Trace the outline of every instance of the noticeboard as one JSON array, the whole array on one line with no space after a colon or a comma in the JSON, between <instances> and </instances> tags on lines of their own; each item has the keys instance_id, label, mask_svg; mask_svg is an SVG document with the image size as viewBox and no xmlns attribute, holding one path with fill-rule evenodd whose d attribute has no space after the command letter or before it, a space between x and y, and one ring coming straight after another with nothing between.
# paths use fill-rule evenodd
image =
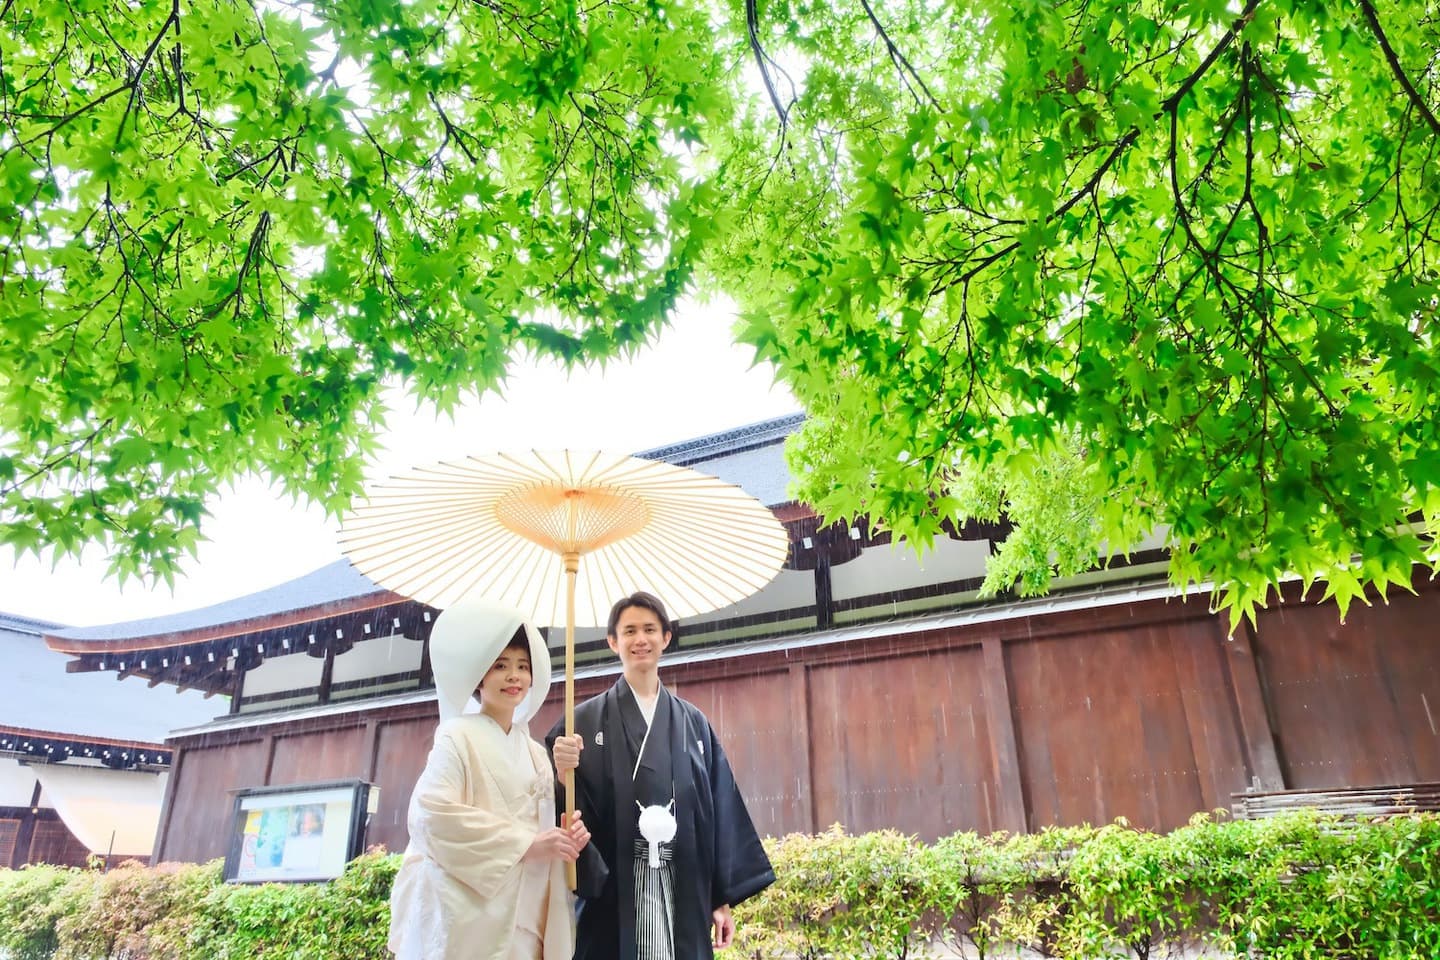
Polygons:
<instances>
[{"instance_id":1,"label":"noticeboard","mask_svg":"<svg viewBox=\"0 0 1440 960\"><path fill-rule=\"evenodd\" d=\"M224 880L238 883L327 881L340 876L346 864L363 850L365 829L379 791L365 781L351 780L247 789L236 792L230 842L224 868Z\"/></svg>"}]
</instances>

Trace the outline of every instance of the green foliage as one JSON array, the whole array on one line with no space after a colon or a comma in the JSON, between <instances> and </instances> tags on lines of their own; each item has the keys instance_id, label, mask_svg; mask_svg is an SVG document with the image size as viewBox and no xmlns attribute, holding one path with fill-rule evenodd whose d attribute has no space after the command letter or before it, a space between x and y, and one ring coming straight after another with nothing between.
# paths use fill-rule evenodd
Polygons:
<instances>
[{"instance_id":1,"label":"green foliage","mask_svg":"<svg viewBox=\"0 0 1440 960\"><path fill-rule=\"evenodd\" d=\"M0 954L11 960L332 960L386 960L390 888L400 857L372 852L351 862L340 878L329 884L244 886L223 884L219 861L203 865L163 864L151 869L128 863L106 873L40 866L0 872Z\"/></svg>"},{"instance_id":2,"label":"green foliage","mask_svg":"<svg viewBox=\"0 0 1440 960\"><path fill-rule=\"evenodd\" d=\"M917 937L924 940L935 894L931 887L931 872L924 869L925 850L913 840L890 830L851 838L838 826L815 837L792 835L768 845L776 875L786 879L740 909L747 922L738 925L738 950L747 955L816 957L905 957Z\"/></svg>"},{"instance_id":3,"label":"green foliage","mask_svg":"<svg viewBox=\"0 0 1440 960\"><path fill-rule=\"evenodd\" d=\"M289 491L341 510L356 492L382 411L381 385L399 381L447 409L463 394L496 386L516 352L580 362L632 350L658 328L688 283L714 213L714 191L692 149L706 127L730 116L707 11L681 3L454 3L437 0L317 0L309 3L163 2L18 0L0 5L0 350L0 539L22 550L108 542L115 571L168 573L196 543L206 498L236 476L263 471Z\"/></svg>"},{"instance_id":4,"label":"green foliage","mask_svg":"<svg viewBox=\"0 0 1440 960\"><path fill-rule=\"evenodd\" d=\"M1435 322L1440 123L1434 116L1440 24L1427 3L1081 2L934 4L901 0L873 9L766 3L755 34L758 49L786 67L769 71L786 117L757 105L741 128L732 165L748 204L715 270L742 301L740 336L771 361L815 418L791 444L802 495L830 518L863 513L923 547L945 522L1014 507L1019 522L991 583L1034 591L1075 560L1158 533L1169 543L1176 582L1214 581L1232 615L1249 614L1283 578L1323 579L1342 609L1367 587L1409 586L1413 565L1440 561L1428 537L1440 528L1440 422L1434 415L1440 364Z\"/></svg>"},{"instance_id":5,"label":"green foliage","mask_svg":"<svg viewBox=\"0 0 1440 960\"><path fill-rule=\"evenodd\" d=\"M935 915L950 918L942 936L947 940L956 938L981 960L1010 944L1024 944L1041 951L1048 944L1061 907L1061 900L1049 894L1065 874L1065 860L1070 850L1088 843L1091 832L1086 828L1066 828L1025 835L959 833L945 837L929 848L927 869L936 886Z\"/></svg>"},{"instance_id":6,"label":"green foliage","mask_svg":"<svg viewBox=\"0 0 1440 960\"><path fill-rule=\"evenodd\" d=\"M736 955L752 960L930 956L943 944L981 958L1016 955L1019 950L1068 959L1161 957L1181 945L1203 948L1207 956L1293 958L1329 957L1404 958L1440 955L1440 819L1427 814L1378 821L1347 821L1301 812L1266 821L1217 823L1199 815L1185 828L1160 836L1117 824L1101 828L1055 828L1028 835L958 833L927 845L889 830L853 837L837 826L818 836L794 835L766 842L778 879L771 887L737 907ZM328 884L240 886L221 884L219 863L198 866L122 867L107 874L41 866L0 872L0 955L21 960L385 960L389 917L388 898L400 857L372 852L352 862L340 879Z\"/></svg>"},{"instance_id":7,"label":"green foliage","mask_svg":"<svg viewBox=\"0 0 1440 960\"><path fill-rule=\"evenodd\" d=\"M1440 955L1440 839L1431 820L1403 817L1355 831L1333 820L1296 817L1236 825L1229 845L1216 853L1226 867L1197 873L1197 889L1216 906L1221 941L1236 951L1246 948L1269 958L1302 958L1335 955L1392 959Z\"/></svg>"},{"instance_id":8,"label":"green foliage","mask_svg":"<svg viewBox=\"0 0 1440 960\"><path fill-rule=\"evenodd\" d=\"M88 895L88 876L72 869L35 864L16 871L0 870L0 953L12 960L48 960L55 955L59 944L57 925L61 919L81 909Z\"/></svg>"},{"instance_id":9,"label":"green foliage","mask_svg":"<svg viewBox=\"0 0 1440 960\"><path fill-rule=\"evenodd\" d=\"M851 837L837 827L816 837L794 835L768 843L778 882L737 909L737 953L752 960L863 956L920 957L947 943L979 958L1017 955L1020 950L1071 960L1120 957L1159 958L1187 946L1217 957L1411 957L1440 955L1440 819L1422 814L1372 822L1343 821L1303 812L1267 821L1217 823L1198 815L1189 826L1163 836L1135 830L1121 822L1104 828L1060 828L1020 836L956 834L924 847L889 832Z\"/></svg>"},{"instance_id":10,"label":"green foliage","mask_svg":"<svg viewBox=\"0 0 1440 960\"><path fill-rule=\"evenodd\" d=\"M203 956L221 960L329 960L336 957L386 960L390 888L400 857L372 852L351 862L340 879L325 885L298 885L220 886L213 890L202 907L203 921L192 930L191 947L194 960Z\"/></svg>"},{"instance_id":11,"label":"green foliage","mask_svg":"<svg viewBox=\"0 0 1440 960\"><path fill-rule=\"evenodd\" d=\"M0 6L0 431L0 539L22 550L108 543L117 572L168 572L197 539L206 497L235 476L265 471L287 490L340 510L356 491L382 410L381 385L398 381L443 406L496 384L517 352L587 363L625 352L651 335L694 281L740 300L740 332L815 416L791 445L803 497L834 520L862 514L923 549L946 523L1003 513L1016 529L998 553L988 588L1027 592L1150 536L1166 542L1176 582L1212 582L1234 617L1252 613L1282 579L1323 580L1341 607L1440 564L1432 535L1440 528L1440 348L1435 339L1439 20L1422 0L1366 0L1353 4L1195 0L817 4L795 0L601 2L326 0L279 4L13 0Z\"/></svg>"},{"instance_id":12,"label":"green foliage","mask_svg":"<svg viewBox=\"0 0 1440 960\"><path fill-rule=\"evenodd\" d=\"M89 960L93 958L123 957L132 960L183 960L189 956L188 933L203 898L221 882L219 862L203 866L164 864L150 870L132 861L102 874L79 874L87 881L76 885L82 891L74 901L75 909L58 919L56 960Z\"/></svg>"}]
</instances>

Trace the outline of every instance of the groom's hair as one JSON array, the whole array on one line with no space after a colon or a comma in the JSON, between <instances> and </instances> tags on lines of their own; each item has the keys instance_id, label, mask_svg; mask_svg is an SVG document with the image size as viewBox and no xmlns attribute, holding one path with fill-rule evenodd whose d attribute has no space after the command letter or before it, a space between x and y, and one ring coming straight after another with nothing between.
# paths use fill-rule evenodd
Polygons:
<instances>
[{"instance_id":1,"label":"groom's hair","mask_svg":"<svg viewBox=\"0 0 1440 960\"><path fill-rule=\"evenodd\" d=\"M607 636L614 637L619 619L625 610L635 607L639 607L649 610L658 617L663 632L674 632L662 602L655 595L642 591L638 591L614 603L610 612L607 629Z\"/></svg>"}]
</instances>

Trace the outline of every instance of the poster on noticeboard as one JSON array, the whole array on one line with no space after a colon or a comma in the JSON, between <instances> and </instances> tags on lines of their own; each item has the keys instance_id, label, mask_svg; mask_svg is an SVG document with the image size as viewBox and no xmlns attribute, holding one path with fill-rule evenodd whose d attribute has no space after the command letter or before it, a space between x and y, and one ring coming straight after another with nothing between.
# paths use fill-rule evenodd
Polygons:
<instances>
[{"instance_id":1,"label":"poster on noticeboard","mask_svg":"<svg viewBox=\"0 0 1440 960\"><path fill-rule=\"evenodd\" d=\"M346 864L363 850L364 832L379 791L363 781L342 781L319 784L293 785L247 789L236 793L231 839L224 869L225 881L243 883L282 882L315 882L336 879L343 871Z\"/></svg>"}]
</instances>

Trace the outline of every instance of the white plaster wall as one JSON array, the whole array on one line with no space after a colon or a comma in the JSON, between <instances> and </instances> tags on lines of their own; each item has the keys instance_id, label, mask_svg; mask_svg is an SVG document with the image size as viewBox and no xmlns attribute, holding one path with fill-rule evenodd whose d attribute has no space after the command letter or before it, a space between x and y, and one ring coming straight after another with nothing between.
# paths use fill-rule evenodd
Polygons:
<instances>
[{"instance_id":1,"label":"white plaster wall","mask_svg":"<svg viewBox=\"0 0 1440 960\"><path fill-rule=\"evenodd\" d=\"M421 643L402 636L392 636L358 641L351 650L337 657L331 682L344 682L413 671L420 669L423 647Z\"/></svg>"},{"instance_id":2,"label":"white plaster wall","mask_svg":"<svg viewBox=\"0 0 1440 960\"><path fill-rule=\"evenodd\" d=\"M30 805L36 779L30 768L23 765L14 759L0 759L0 806L22 807ZM42 805L45 805L42 797Z\"/></svg>"},{"instance_id":3,"label":"white plaster wall","mask_svg":"<svg viewBox=\"0 0 1440 960\"><path fill-rule=\"evenodd\" d=\"M983 576L990 547L989 540L957 541L942 536L935 541L934 548L917 559L914 551L908 544L868 546L856 559L831 567L832 597L837 600L876 594L935 583L960 580Z\"/></svg>"}]
</instances>

